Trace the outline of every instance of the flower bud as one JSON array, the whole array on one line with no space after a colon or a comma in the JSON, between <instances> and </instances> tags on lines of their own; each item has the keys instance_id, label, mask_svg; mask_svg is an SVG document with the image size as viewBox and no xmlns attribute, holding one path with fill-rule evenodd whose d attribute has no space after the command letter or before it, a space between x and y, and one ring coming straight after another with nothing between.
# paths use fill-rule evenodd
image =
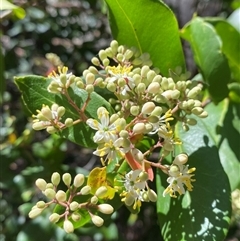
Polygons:
<instances>
[{"instance_id":1,"label":"flower bud","mask_svg":"<svg viewBox=\"0 0 240 241\"><path fill-rule=\"evenodd\" d=\"M133 116L137 116L139 113L139 106L131 106L130 111L130 112Z\"/></svg>"},{"instance_id":2,"label":"flower bud","mask_svg":"<svg viewBox=\"0 0 240 241\"><path fill-rule=\"evenodd\" d=\"M39 208L35 207L36 208L31 208L33 209L29 212L28 216L30 216L28 217L32 219L40 215L44 209Z\"/></svg>"},{"instance_id":3,"label":"flower bud","mask_svg":"<svg viewBox=\"0 0 240 241\"><path fill-rule=\"evenodd\" d=\"M96 66L99 66L100 64L100 62L98 58L97 57L93 57L91 60L92 64Z\"/></svg>"},{"instance_id":4,"label":"flower bud","mask_svg":"<svg viewBox=\"0 0 240 241\"><path fill-rule=\"evenodd\" d=\"M95 195L96 196L99 198L101 198L105 196L108 190L107 187L103 186L100 187L96 190Z\"/></svg>"},{"instance_id":5,"label":"flower bud","mask_svg":"<svg viewBox=\"0 0 240 241\"><path fill-rule=\"evenodd\" d=\"M203 113L203 108L201 107L195 107L191 110L192 114L198 115L198 116Z\"/></svg>"},{"instance_id":6,"label":"flower bud","mask_svg":"<svg viewBox=\"0 0 240 241\"><path fill-rule=\"evenodd\" d=\"M40 178L38 178L35 183L38 188L42 191L44 191L46 188L47 183L46 182L44 179Z\"/></svg>"},{"instance_id":7,"label":"flower bud","mask_svg":"<svg viewBox=\"0 0 240 241\"><path fill-rule=\"evenodd\" d=\"M143 153L139 150L135 148L133 149L132 150L132 154L134 158L134 159L140 163L142 162L144 158Z\"/></svg>"},{"instance_id":8,"label":"flower bud","mask_svg":"<svg viewBox=\"0 0 240 241\"><path fill-rule=\"evenodd\" d=\"M78 88L83 89L84 89L84 84L82 80L78 80L77 82L76 80L76 84Z\"/></svg>"},{"instance_id":9,"label":"flower bud","mask_svg":"<svg viewBox=\"0 0 240 241\"><path fill-rule=\"evenodd\" d=\"M117 82L117 83L119 87L124 87L126 84L126 80L123 78L119 78Z\"/></svg>"},{"instance_id":10,"label":"flower bud","mask_svg":"<svg viewBox=\"0 0 240 241\"><path fill-rule=\"evenodd\" d=\"M193 99L200 93L201 89L199 86L196 86L190 90L187 94L187 97Z\"/></svg>"},{"instance_id":11,"label":"flower bud","mask_svg":"<svg viewBox=\"0 0 240 241\"><path fill-rule=\"evenodd\" d=\"M73 124L73 119L71 118L67 118L64 123L65 123L66 128L67 127L71 127Z\"/></svg>"},{"instance_id":12,"label":"flower bud","mask_svg":"<svg viewBox=\"0 0 240 241\"><path fill-rule=\"evenodd\" d=\"M138 74L134 74L133 77L134 82L136 86L140 84L141 82L141 76Z\"/></svg>"},{"instance_id":13,"label":"flower bud","mask_svg":"<svg viewBox=\"0 0 240 241\"><path fill-rule=\"evenodd\" d=\"M107 85L107 89L112 92L115 92L116 91L116 87L117 87L115 83L109 82Z\"/></svg>"},{"instance_id":14,"label":"flower bud","mask_svg":"<svg viewBox=\"0 0 240 241\"><path fill-rule=\"evenodd\" d=\"M147 193L148 195L149 200L152 202L156 202L157 200L157 195L152 189L148 189Z\"/></svg>"},{"instance_id":15,"label":"flower bud","mask_svg":"<svg viewBox=\"0 0 240 241\"><path fill-rule=\"evenodd\" d=\"M106 67L108 66L110 62L108 58L107 58L103 60L103 64L105 68Z\"/></svg>"},{"instance_id":16,"label":"flower bud","mask_svg":"<svg viewBox=\"0 0 240 241\"><path fill-rule=\"evenodd\" d=\"M121 130L119 134L120 137L124 138L128 138L129 136L129 135L128 131L125 130Z\"/></svg>"},{"instance_id":17,"label":"flower bud","mask_svg":"<svg viewBox=\"0 0 240 241\"><path fill-rule=\"evenodd\" d=\"M52 199L54 199L56 194L56 193L53 189L49 188L47 188L44 192L44 194L47 198Z\"/></svg>"},{"instance_id":18,"label":"flower bud","mask_svg":"<svg viewBox=\"0 0 240 241\"><path fill-rule=\"evenodd\" d=\"M169 175L173 177L176 177L180 175L179 167L178 166L173 164L173 165L170 166Z\"/></svg>"},{"instance_id":19,"label":"flower bud","mask_svg":"<svg viewBox=\"0 0 240 241\"><path fill-rule=\"evenodd\" d=\"M65 185L69 187L71 185L71 181L72 179L70 174L68 173L66 173L62 175L62 179Z\"/></svg>"},{"instance_id":20,"label":"flower bud","mask_svg":"<svg viewBox=\"0 0 240 241\"><path fill-rule=\"evenodd\" d=\"M85 88L85 89L89 94L93 92L94 90L94 86L91 84L87 84Z\"/></svg>"},{"instance_id":21,"label":"flower bud","mask_svg":"<svg viewBox=\"0 0 240 241\"><path fill-rule=\"evenodd\" d=\"M157 82L154 82L150 83L150 84L147 89L148 92L154 94L161 92L160 91L160 84Z\"/></svg>"},{"instance_id":22,"label":"flower bud","mask_svg":"<svg viewBox=\"0 0 240 241\"><path fill-rule=\"evenodd\" d=\"M79 207L79 203L75 201L74 201L70 203L70 207L71 211L76 211Z\"/></svg>"},{"instance_id":23,"label":"flower bud","mask_svg":"<svg viewBox=\"0 0 240 241\"><path fill-rule=\"evenodd\" d=\"M111 47L107 47L109 48L105 49L105 51L108 57L113 58L114 56L113 52Z\"/></svg>"},{"instance_id":24,"label":"flower bud","mask_svg":"<svg viewBox=\"0 0 240 241\"><path fill-rule=\"evenodd\" d=\"M48 126L46 129L46 130L49 134L53 134L57 132L58 131L55 127L51 126Z\"/></svg>"},{"instance_id":25,"label":"flower bud","mask_svg":"<svg viewBox=\"0 0 240 241\"><path fill-rule=\"evenodd\" d=\"M61 190L57 191L57 192L55 196L56 199L60 202L65 202L67 197L66 198L66 193L64 191Z\"/></svg>"},{"instance_id":26,"label":"flower bud","mask_svg":"<svg viewBox=\"0 0 240 241\"><path fill-rule=\"evenodd\" d=\"M169 83L168 85L168 79L166 77L162 77L161 86L163 90L168 90L169 89L168 87Z\"/></svg>"},{"instance_id":27,"label":"flower bud","mask_svg":"<svg viewBox=\"0 0 240 241\"><path fill-rule=\"evenodd\" d=\"M52 183L47 183L46 188L44 189L51 188L49 189L54 189L54 187Z\"/></svg>"},{"instance_id":28,"label":"flower bud","mask_svg":"<svg viewBox=\"0 0 240 241\"><path fill-rule=\"evenodd\" d=\"M73 221L77 222L78 221L80 220L81 216L79 213L72 213L71 217Z\"/></svg>"},{"instance_id":29,"label":"flower bud","mask_svg":"<svg viewBox=\"0 0 240 241\"><path fill-rule=\"evenodd\" d=\"M153 79L156 75L156 74L153 70L149 70L148 74L147 72L147 77L148 83L151 83Z\"/></svg>"},{"instance_id":30,"label":"flower bud","mask_svg":"<svg viewBox=\"0 0 240 241\"><path fill-rule=\"evenodd\" d=\"M50 222L55 223L57 223L59 221L60 217L60 215L56 213L54 213L50 215L49 218Z\"/></svg>"},{"instance_id":31,"label":"flower bud","mask_svg":"<svg viewBox=\"0 0 240 241\"><path fill-rule=\"evenodd\" d=\"M122 62L124 58L123 54L122 53L118 53L116 57L118 61Z\"/></svg>"},{"instance_id":32,"label":"flower bud","mask_svg":"<svg viewBox=\"0 0 240 241\"><path fill-rule=\"evenodd\" d=\"M91 217L92 221L94 224L95 225L98 227L102 226L104 222L104 220L100 217L96 215L92 215Z\"/></svg>"},{"instance_id":33,"label":"flower bud","mask_svg":"<svg viewBox=\"0 0 240 241\"><path fill-rule=\"evenodd\" d=\"M196 102L192 99L189 99L187 102L187 108L192 109L194 107L195 103Z\"/></svg>"},{"instance_id":34,"label":"flower bud","mask_svg":"<svg viewBox=\"0 0 240 241\"><path fill-rule=\"evenodd\" d=\"M134 196L129 193L128 193L125 198L124 201L126 206L131 206L134 202L135 199Z\"/></svg>"},{"instance_id":35,"label":"flower bud","mask_svg":"<svg viewBox=\"0 0 240 241\"><path fill-rule=\"evenodd\" d=\"M188 156L186 154L182 153L182 154L177 155L174 160L173 163L178 165L182 164L180 165L184 165L188 160Z\"/></svg>"},{"instance_id":36,"label":"flower bud","mask_svg":"<svg viewBox=\"0 0 240 241\"><path fill-rule=\"evenodd\" d=\"M112 51L115 55L117 53L118 49L118 42L116 40L112 40L114 41L111 41L110 46L112 49Z\"/></svg>"},{"instance_id":37,"label":"flower bud","mask_svg":"<svg viewBox=\"0 0 240 241\"><path fill-rule=\"evenodd\" d=\"M91 66L88 68L91 73L95 75L98 75L99 73L97 69L93 66ZM94 77L95 79L95 76Z\"/></svg>"},{"instance_id":38,"label":"flower bud","mask_svg":"<svg viewBox=\"0 0 240 241\"><path fill-rule=\"evenodd\" d=\"M172 90L171 97L171 98L175 100L178 99L179 99L180 95L180 91L176 89L174 90Z\"/></svg>"},{"instance_id":39,"label":"flower bud","mask_svg":"<svg viewBox=\"0 0 240 241\"><path fill-rule=\"evenodd\" d=\"M188 122L186 123L192 126L196 125L197 124L197 120L196 120L192 118L188 118L186 122Z\"/></svg>"},{"instance_id":40,"label":"flower bud","mask_svg":"<svg viewBox=\"0 0 240 241\"><path fill-rule=\"evenodd\" d=\"M98 54L100 59L102 60L100 61L102 61L107 58L107 55L105 51L104 50L100 50Z\"/></svg>"},{"instance_id":41,"label":"flower bud","mask_svg":"<svg viewBox=\"0 0 240 241\"><path fill-rule=\"evenodd\" d=\"M38 201L36 204L37 208L40 208L41 209L46 207L46 203L43 201Z\"/></svg>"},{"instance_id":42,"label":"flower bud","mask_svg":"<svg viewBox=\"0 0 240 241\"><path fill-rule=\"evenodd\" d=\"M67 81L67 77L66 74L60 74L60 82L61 82L63 86L65 86Z\"/></svg>"},{"instance_id":43,"label":"flower bud","mask_svg":"<svg viewBox=\"0 0 240 241\"><path fill-rule=\"evenodd\" d=\"M200 115L197 116L201 118L206 118L208 115L207 111L203 111Z\"/></svg>"},{"instance_id":44,"label":"flower bud","mask_svg":"<svg viewBox=\"0 0 240 241\"><path fill-rule=\"evenodd\" d=\"M91 187L87 185L83 187L80 192L81 192L82 195L88 195L90 193L91 189Z\"/></svg>"},{"instance_id":45,"label":"flower bud","mask_svg":"<svg viewBox=\"0 0 240 241\"><path fill-rule=\"evenodd\" d=\"M74 179L74 186L78 188L79 187L83 185L85 178L83 174L77 174Z\"/></svg>"},{"instance_id":46,"label":"flower bud","mask_svg":"<svg viewBox=\"0 0 240 241\"><path fill-rule=\"evenodd\" d=\"M146 123L145 126L145 130L146 128L145 133L148 133L152 131L153 129L153 125L149 123Z\"/></svg>"},{"instance_id":47,"label":"flower bud","mask_svg":"<svg viewBox=\"0 0 240 241\"><path fill-rule=\"evenodd\" d=\"M113 213L114 210L112 206L108 204L101 204L99 205L98 206L98 211L100 211L100 212L105 214L109 214Z\"/></svg>"},{"instance_id":48,"label":"flower bud","mask_svg":"<svg viewBox=\"0 0 240 241\"><path fill-rule=\"evenodd\" d=\"M127 49L124 55L125 59L128 60L133 56L133 52L132 51L128 49L128 51Z\"/></svg>"},{"instance_id":49,"label":"flower bud","mask_svg":"<svg viewBox=\"0 0 240 241\"><path fill-rule=\"evenodd\" d=\"M136 134L140 134L144 133L146 129L145 128L145 124L143 123L138 123L134 125L133 129L133 133Z\"/></svg>"},{"instance_id":50,"label":"flower bud","mask_svg":"<svg viewBox=\"0 0 240 241\"><path fill-rule=\"evenodd\" d=\"M146 77L149 70L149 66L145 65L144 65L141 70L141 76L145 77L145 75Z\"/></svg>"},{"instance_id":51,"label":"flower bud","mask_svg":"<svg viewBox=\"0 0 240 241\"><path fill-rule=\"evenodd\" d=\"M144 93L146 89L146 85L144 83L140 83L136 86L138 87L136 88L139 93Z\"/></svg>"},{"instance_id":52,"label":"flower bud","mask_svg":"<svg viewBox=\"0 0 240 241\"><path fill-rule=\"evenodd\" d=\"M163 109L162 111L162 107L158 106L156 106L153 111L152 110L151 116L155 116L160 117L162 113Z\"/></svg>"},{"instance_id":53,"label":"flower bud","mask_svg":"<svg viewBox=\"0 0 240 241\"><path fill-rule=\"evenodd\" d=\"M98 197L97 196L93 196L90 201L92 204L97 204L98 202Z\"/></svg>"},{"instance_id":54,"label":"flower bud","mask_svg":"<svg viewBox=\"0 0 240 241\"><path fill-rule=\"evenodd\" d=\"M153 115L149 116L147 120L151 123L158 123L159 119L157 116Z\"/></svg>"},{"instance_id":55,"label":"flower bud","mask_svg":"<svg viewBox=\"0 0 240 241\"><path fill-rule=\"evenodd\" d=\"M61 106L59 107L58 107L57 111L57 115L58 117L62 117L65 113L65 107Z\"/></svg>"},{"instance_id":56,"label":"flower bud","mask_svg":"<svg viewBox=\"0 0 240 241\"><path fill-rule=\"evenodd\" d=\"M134 60L133 58L132 65L138 66L136 65L141 65L142 64L142 60L139 58L135 58Z\"/></svg>"},{"instance_id":57,"label":"flower bud","mask_svg":"<svg viewBox=\"0 0 240 241\"><path fill-rule=\"evenodd\" d=\"M67 220L65 220L63 224L63 229L66 231L64 232L71 233L74 231L74 227L71 221Z\"/></svg>"},{"instance_id":58,"label":"flower bud","mask_svg":"<svg viewBox=\"0 0 240 241\"><path fill-rule=\"evenodd\" d=\"M144 171L142 171L139 175L140 182L141 181L147 181L149 178L148 173Z\"/></svg>"},{"instance_id":59,"label":"flower bud","mask_svg":"<svg viewBox=\"0 0 240 241\"><path fill-rule=\"evenodd\" d=\"M150 114L155 108L155 104L152 102L146 102L142 107L141 113L146 114Z\"/></svg>"},{"instance_id":60,"label":"flower bud","mask_svg":"<svg viewBox=\"0 0 240 241\"><path fill-rule=\"evenodd\" d=\"M95 75L92 73L88 73L86 76L86 84L89 85L94 83L95 79Z\"/></svg>"},{"instance_id":61,"label":"flower bud","mask_svg":"<svg viewBox=\"0 0 240 241\"><path fill-rule=\"evenodd\" d=\"M37 122L33 123L32 128L37 131L40 130L42 130L46 128L46 127L42 121L41 122Z\"/></svg>"},{"instance_id":62,"label":"flower bud","mask_svg":"<svg viewBox=\"0 0 240 241\"><path fill-rule=\"evenodd\" d=\"M58 186L58 185L60 182L60 174L58 172L54 172L51 177L51 181L54 186Z\"/></svg>"},{"instance_id":63,"label":"flower bud","mask_svg":"<svg viewBox=\"0 0 240 241\"><path fill-rule=\"evenodd\" d=\"M46 106L42 108L41 113L46 119L47 120L52 120L53 118L52 113L48 106Z\"/></svg>"}]
</instances>

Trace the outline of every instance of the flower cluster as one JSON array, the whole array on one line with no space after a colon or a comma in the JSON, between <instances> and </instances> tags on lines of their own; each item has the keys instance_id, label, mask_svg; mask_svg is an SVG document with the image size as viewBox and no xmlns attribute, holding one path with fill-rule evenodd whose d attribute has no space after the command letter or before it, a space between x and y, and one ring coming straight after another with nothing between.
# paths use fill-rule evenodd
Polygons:
<instances>
[{"instance_id":1,"label":"flower cluster","mask_svg":"<svg viewBox=\"0 0 240 241\"><path fill-rule=\"evenodd\" d=\"M168 194L172 197L177 197L176 192L180 195L185 194L185 189L184 187L185 185L188 191L192 191L193 186L192 186L191 182L196 180L192 179L193 175L195 174L191 174L197 169L194 168L188 169L188 165L184 165L188 160L188 156L185 154L180 154L175 157L175 158L172 164L169 168L168 174L169 174L167 181L170 185L164 190L163 195L164 197L167 193Z\"/></svg>"},{"instance_id":2,"label":"flower cluster","mask_svg":"<svg viewBox=\"0 0 240 241\"><path fill-rule=\"evenodd\" d=\"M58 72L53 71L49 76L51 81L48 87L48 91L54 94L64 95L64 99L76 110L75 116L80 119L64 118L63 123L61 120L65 112L65 108L54 103L50 108L44 105L35 117L33 128L37 130L46 129L50 134L82 122L92 129L94 133L93 140L97 147L93 154L99 156L104 167L114 163L115 167L113 174L118 177L118 169L126 161L131 171L126 174L123 182L111 183L111 188L120 195L122 201L126 206L130 206L135 210L139 210L142 202L157 202L157 194L147 184L154 179L154 173L152 167L160 168L164 173L168 174L167 182L169 183L163 194L175 197L193 189L192 185L195 168L189 168L185 165L189 157L184 153L177 155L170 166L163 165L162 161L168 154L174 156L175 145L181 145L182 141L175 136L174 127L177 122L182 123L183 130L188 131L190 127L197 124L196 117L204 118L208 115L199 99L203 85L196 81L179 79L175 80L171 77L165 77L161 75L159 69L152 67L153 64L148 53L142 53L134 47L130 48L119 44L114 39L108 48L99 51L98 55L92 59L92 66L85 70L82 77L77 77L68 71L67 67L59 67ZM74 228L72 223L80 219L83 210L87 213L94 224L100 227L103 223L103 219L95 213L99 212L110 214L114 211L110 205L105 203L97 204L102 193L107 191L105 186L99 187L95 193L91 193L91 187L87 185L79 189L84 183L84 177L79 173L75 178L72 187L70 174L64 174L62 178L68 189L67 194L63 191L55 191L61 177L55 172L52 177L52 183L47 183L42 179L38 179L36 183L45 196L53 200L47 203L41 201L35 205L29 215L33 217L39 214L48 206L53 203L63 206L66 211L61 214L54 213L49 219L53 222L57 222L63 217L63 228L68 232L72 232ZM113 108L102 106L96 109L96 115L90 115L86 109L96 89L104 89L111 97L109 101ZM84 100L79 107L69 92L71 88L71 93L77 91L84 94ZM159 160L155 162L149 161L150 155L160 148ZM151 145L145 152L142 143L151 139ZM79 197L86 195L88 200L79 204ZM104 182L108 183L107 176Z\"/></svg>"},{"instance_id":3,"label":"flower cluster","mask_svg":"<svg viewBox=\"0 0 240 241\"><path fill-rule=\"evenodd\" d=\"M102 198L106 194L107 190L106 186L101 186L96 190L94 194L91 193L91 186L85 185L85 176L82 174L77 174L74 179L72 184L72 178L70 174L66 173L62 175L62 180L68 189L68 193L62 190L57 190L61 177L59 173L55 172L52 175L50 184L43 179L40 178L36 180L36 185L42 192L50 201L48 202L40 201L33 207L29 214L29 218L34 218L41 214L44 210L52 204L57 204L63 207L66 210L61 214L54 212L49 218L50 222L56 223L63 220L63 227L66 232L70 233L74 231L74 222L78 222L81 218L81 214L88 215L92 221L94 225L99 227L103 225L104 221L97 213L109 214L113 213L114 209L110 204L104 203ZM83 202L79 202L84 195ZM98 203L100 199L102 201L99 205Z\"/></svg>"}]
</instances>

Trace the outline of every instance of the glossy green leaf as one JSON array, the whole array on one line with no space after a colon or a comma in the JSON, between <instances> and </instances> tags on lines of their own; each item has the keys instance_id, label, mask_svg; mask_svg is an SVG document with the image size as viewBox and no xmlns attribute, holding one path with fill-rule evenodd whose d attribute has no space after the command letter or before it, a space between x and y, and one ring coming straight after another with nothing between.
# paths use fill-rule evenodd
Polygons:
<instances>
[{"instance_id":1,"label":"glossy green leaf","mask_svg":"<svg viewBox=\"0 0 240 241\"><path fill-rule=\"evenodd\" d=\"M220 18L208 18L205 20L212 24L220 37L222 42L222 51L226 56L228 59L229 65L231 68L232 73L234 74L233 78L238 81L240 82L240 54L239 56L240 50L240 32L239 32L229 23L225 20Z\"/></svg>"},{"instance_id":2,"label":"glossy green leaf","mask_svg":"<svg viewBox=\"0 0 240 241\"><path fill-rule=\"evenodd\" d=\"M186 26L182 30L182 37L186 39L190 44L193 51L195 61L198 66L201 73L204 79L209 86L209 92L215 102L218 102L225 98L228 94L228 90L227 85L231 78L230 70L229 66L228 61L222 50L222 44L221 40L213 26L202 19L203 18L196 17Z\"/></svg>"},{"instance_id":3,"label":"glossy green leaf","mask_svg":"<svg viewBox=\"0 0 240 241\"><path fill-rule=\"evenodd\" d=\"M164 3L159 1L139 0L132 1L126 0L106 0L108 7L110 24L113 36L119 43L130 47L133 46L137 47L141 53L148 52L150 55L154 66L160 68L162 74L168 76L169 74L169 69L174 69L177 67L181 67L184 73L185 69L185 65L183 53L179 36L177 20L171 10Z\"/></svg>"},{"instance_id":4,"label":"glossy green leaf","mask_svg":"<svg viewBox=\"0 0 240 241\"><path fill-rule=\"evenodd\" d=\"M232 83L231 83L228 85L230 93L229 91L229 97L232 101L236 103L240 103L240 83L234 82Z\"/></svg>"},{"instance_id":5,"label":"glossy green leaf","mask_svg":"<svg viewBox=\"0 0 240 241\"><path fill-rule=\"evenodd\" d=\"M206 109L209 113L209 117L205 119L198 119L198 125L191 128L188 132L184 132L180 124L177 125L176 134L183 141L183 145L179 148L178 152L185 152L189 155L188 168L196 167L195 176L196 182L193 183L194 188L192 192L188 192L182 197L175 199L168 196L164 198L161 194L167 186L167 176L161 172L157 177L157 187L159 195L157 206L159 222L162 227L162 232L165 241L184 241L182 240L191 241L199 240L206 241L214 241L223 240L227 232L231 215L231 204L230 199L231 193L230 184L233 191L239 184L240 179L239 174L239 148L237 143L239 139L239 132L235 129L239 124L239 114L236 107L226 101L221 102L217 107L213 103L208 105Z\"/></svg>"},{"instance_id":6,"label":"glossy green leaf","mask_svg":"<svg viewBox=\"0 0 240 241\"><path fill-rule=\"evenodd\" d=\"M66 108L66 114L67 118L71 118L75 120L79 118L77 111L69 104L65 96L50 93L47 91L47 87L50 83L50 79L38 76L26 76L24 77L16 77L15 81L19 89L22 93L23 102L27 110L32 114L36 114L36 110L41 108L43 104L51 106L54 103L58 103L57 104ZM73 142L86 147L94 147L97 145L93 142L92 138L95 132L84 123L80 123L68 128L64 129L61 133L59 133L62 137L66 138ZM90 118L97 118L97 109L102 106L108 109L111 114L113 112L109 103L99 95L94 92L91 95L91 100L88 105L86 109L86 115ZM69 89L69 94L76 104L80 107L83 105L87 98L87 92L83 90L74 87Z\"/></svg>"}]
</instances>

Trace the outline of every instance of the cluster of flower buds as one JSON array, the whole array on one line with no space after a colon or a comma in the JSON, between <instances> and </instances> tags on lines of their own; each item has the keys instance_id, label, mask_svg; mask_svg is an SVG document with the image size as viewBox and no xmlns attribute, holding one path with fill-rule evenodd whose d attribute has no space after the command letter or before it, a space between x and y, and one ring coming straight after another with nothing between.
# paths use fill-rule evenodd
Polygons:
<instances>
[{"instance_id":1,"label":"cluster of flower buds","mask_svg":"<svg viewBox=\"0 0 240 241\"><path fill-rule=\"evenodd\" d=\"M74 231L74 222L78 222L81 218L81 213L83 212L87 213L94 224L99 227L103 225L104 221L97 213L112 214L114 210L111 205L103 202L103 198L107 191L107 188L104 186L100 186L93 195L91 191L91 186L85 184L86 182L84 174L77 174L74 178L72 184L72 178L70 174L66 173L62 175L62 180L66 186L68 190L67 192L61 190L57 190L61 177L59 173L55 172L52 175L50 184L43 179L40 178L36 180L36 186L40 189L47 199L51 199L48 202L40 201L33 207L29 214L29 218L34 218L41 214L44 210L52 204L57 204L63 207L65 211L62 213L54 213L50 215L49 220L54 223L61 221L63 221L63 227L66 232L70 233ZM85 196L84 202L78 202L82 196ZM101 200L100 204L97 203Z\"/></svg>"},{"instance_id":2,"label":"cluster of flower buds","mask_svg":"<svg viewBox=\"0 0 240 241\"><path fill-rule=\"evenodd\" d=\"M33 115L33 116L35 119L32 127L33 127L34 130L41 130L46 129L47 132L51 134L52 134L58 131L64 127L66 126L68 127L72 125L73 125L73 120L70 118L66 118L65 122L63 123L60 121L62 117L65 113L65 107L61 106L56 105L58 104L53 104L50 110L49 106L43 105L41 110L37 110L38 115Z\"/></svg>"},{"instance_id":3,"label":"cluster of flower buds","mask_svg":"<svg viewBox=\"0 0 240 241\"><path fill-rule=\"evenodd\" d=\"M177 197L176 194L177 193L180 195L185 194L185 185L188 191L192 191L193 186L192 186L191 182L196 180L192 179L193 175L195 174L191 174L197 169L194 168L188 169L188 165L184 165L186 164L188 160L188 156L185 154L180 154L175 157L175 158L171 166L169 167L167 172L169 176L167 180L169 184L169 186L164 190L163 195L164 197L167 193L168 194L172 197Z\"/></svg>"}]
</instances>

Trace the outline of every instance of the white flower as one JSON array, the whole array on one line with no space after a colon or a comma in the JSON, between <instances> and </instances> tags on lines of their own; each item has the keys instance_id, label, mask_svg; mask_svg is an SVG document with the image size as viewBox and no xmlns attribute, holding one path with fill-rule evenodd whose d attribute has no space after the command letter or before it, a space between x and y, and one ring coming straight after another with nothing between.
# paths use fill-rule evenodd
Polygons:
<instances>
[{"instance_id":1,"label":"white flower","mask_svg":"<svg viewBox=\"0 0 240 241\"><path fill-rule=\"evenodd\" d=\"M139 177L140 173L144 172L140 169L136 169L136 170L133 171L133 170L126 174L125 176L125 180L124 185L127 191L135 191L139 189L144 189L146 184L146 182L141 180Z\"/></svg>"},{"instance_id":2,"label":"white flower","mask_svg":"<svg viewBox=\"0 0 240 241\"><path fill-rule=\"evenodd\" d=\"M115 123L110 124L109 113L104 107L100 107L97 111L98 119L101 121L99 122L96 120L91 118L86 121L88 122L86 122L92 129L97 130L97 131L94 136L93 139L95 143L104 143L110 142L110 140L114 141L117 137L116 132L116 127Z\"/></svg>"}]
</instances>

